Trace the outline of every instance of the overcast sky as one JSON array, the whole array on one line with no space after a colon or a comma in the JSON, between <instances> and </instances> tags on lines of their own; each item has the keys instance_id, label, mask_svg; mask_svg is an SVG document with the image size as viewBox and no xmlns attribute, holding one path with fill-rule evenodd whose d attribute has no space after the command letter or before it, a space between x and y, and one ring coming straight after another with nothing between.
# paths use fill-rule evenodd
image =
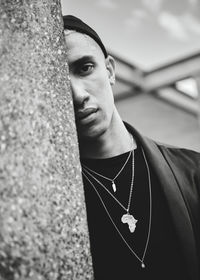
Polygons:
<instances>
[{"instance_id":1,"label":"overcast sky","mask_svg":"<svg viewBox=\"0 0 200 280\"><path fill-rule=\"evenodd\" d=\"M127 61L140 67L144 70L149 70L165 63L170 62L194 53L200 52L200 0L61 0L62 6L63 14L72 14L79 17L93 27L99 34L107 49L121 57Z\"/></svg>"}]
</instances>

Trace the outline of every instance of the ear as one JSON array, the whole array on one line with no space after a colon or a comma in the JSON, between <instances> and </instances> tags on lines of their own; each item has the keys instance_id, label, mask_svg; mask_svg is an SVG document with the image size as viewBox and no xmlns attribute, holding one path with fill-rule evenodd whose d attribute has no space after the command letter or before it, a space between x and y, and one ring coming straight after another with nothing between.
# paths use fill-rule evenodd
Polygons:
<instances>
[{"instance_id":1,"label":"ear","mask_svg":"<svg viewBox=\"0 0 200 280\"><path fill-rule=\"evenodd\" d=\"M105 61L106 65L106 70L107 68L109 80L111 85L114 85L115 83L115 61L113 57L109 55L108 56Z\"/></svg>"}]
</instances>

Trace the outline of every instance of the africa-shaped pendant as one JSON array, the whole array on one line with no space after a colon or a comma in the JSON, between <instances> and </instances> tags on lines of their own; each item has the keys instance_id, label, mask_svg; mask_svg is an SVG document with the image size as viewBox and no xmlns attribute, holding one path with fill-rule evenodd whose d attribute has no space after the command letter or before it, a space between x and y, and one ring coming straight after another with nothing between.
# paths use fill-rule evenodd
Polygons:
<instances>
[{"instance_id":1,"label":"africa-shaped pendant","mask_svg":"<svg viewBox=\"0 0 200 280\"><path fill-rule=\"evenodd\" d=\"M136 225L136 224L138 220L136 220L133 216L128 213L126 214L124 214L121 219L122 223L127 223L129 227L130 232L133 233L135 231Z\"/></svg>"},{"instance_id":2,"label":"africa-shaped pendant","mask_svg":"<svg viewBox=\"0 0 200 280\"><path fill-rule=\"evenodd\" d=\"M115 185L114 181L112 181L112 187L114 192L116 192L116 183Z\"/></svg>"}]
</instances>

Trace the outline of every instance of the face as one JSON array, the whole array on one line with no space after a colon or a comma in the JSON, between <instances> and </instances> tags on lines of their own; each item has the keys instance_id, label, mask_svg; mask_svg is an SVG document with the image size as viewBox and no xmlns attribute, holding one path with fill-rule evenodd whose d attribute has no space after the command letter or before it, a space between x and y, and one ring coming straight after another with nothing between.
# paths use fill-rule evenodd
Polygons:
<instances>
[{"instance_id":1,"label":"face","mask_svg":"<svg viewBox=\"0 0 200 280\"><path fill-rule=\"evenodd\" d=\"M112 57L105 58L101 49L95 41L87 35L76 32L73 32L66 36L67 48L67 53L71 86L73 97L77 130L79 139L94 139L109 131L112 127L112 121L114 110L114 102L112 90L112 85L115 79L114 74L114 61Z\"/></svg>"}]
</instances>

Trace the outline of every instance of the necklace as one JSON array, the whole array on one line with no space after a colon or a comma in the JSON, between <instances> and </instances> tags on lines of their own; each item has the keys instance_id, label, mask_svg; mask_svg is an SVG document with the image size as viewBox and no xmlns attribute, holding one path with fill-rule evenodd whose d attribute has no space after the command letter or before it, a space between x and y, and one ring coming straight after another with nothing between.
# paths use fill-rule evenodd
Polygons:
<instances>
[{"instance_id":1,"label":"necklace","mask_svg":"<svg viewBox=\"0 0 200 280\"><path fill-rule=\"evenodd\" d=\"M128 162L130 157L132 153L132 150L131 150L128 155L127 158L124 163L120 170L118 171L114 178L112 178L112 179L105 176L91 169L85 165L82 165L82 168L83 166L85 170L89 171L98 176L107 180L111 182L113 191L116 192L116 190L117 190L115 181L117 178L121 173L125 167ZM133 138L131 135L132 146L133 148Z\"/></svg>"},{"instance_id":2,"label":"necklace","mask_svg":"<svg viewBox=\"0 0 200 280\"><path fill-rule=\"evenodd\" d=\"M142 148L142 152L146 167L147 171L148 178L149 194L149 222L147 238L143 254L142 253L142 257L139 257L136 253L130 246L125 239L121 233L119 229L112 218L108 210L99 193L94 185L85 173L83 172L84 177L85 177L94 189L98 196L109 218L113 225L124 242L134 256L140 261L142 269L143 268L145 268L144 260L148 246L149 242L151 229L152 213L152 200L151 187L151 183L150 172L147 160L144 152ZM122 206L123 209L124 207L118 200L118 204ZM115 199L115 198L113 195L112 197ZM105 189L108 191L106 188ZM130 195L129 198L130 200Z\"/></svg>"},{"instance_id":3,"label":"necklace","mask_svg":"<svg viewBox=\"0 0 200 280\"><path fill-rule=\"evenodd\" d=\"M85 173L95 180L98 184L102 186L109 194L126 212L121 218L122 223L127 223L129 227L130 232L132 233L135 231L137 220L129 213L131 202L132 195L134 182L134 153L135 152L131 151L132 157L132 170L131 183L129 196L128 203L127 207L124 206L109 190L105 187L103 183L98 180L89 170L83 167L83 169L82 171L84 175Z\"/></svg>"}]
</instances>

